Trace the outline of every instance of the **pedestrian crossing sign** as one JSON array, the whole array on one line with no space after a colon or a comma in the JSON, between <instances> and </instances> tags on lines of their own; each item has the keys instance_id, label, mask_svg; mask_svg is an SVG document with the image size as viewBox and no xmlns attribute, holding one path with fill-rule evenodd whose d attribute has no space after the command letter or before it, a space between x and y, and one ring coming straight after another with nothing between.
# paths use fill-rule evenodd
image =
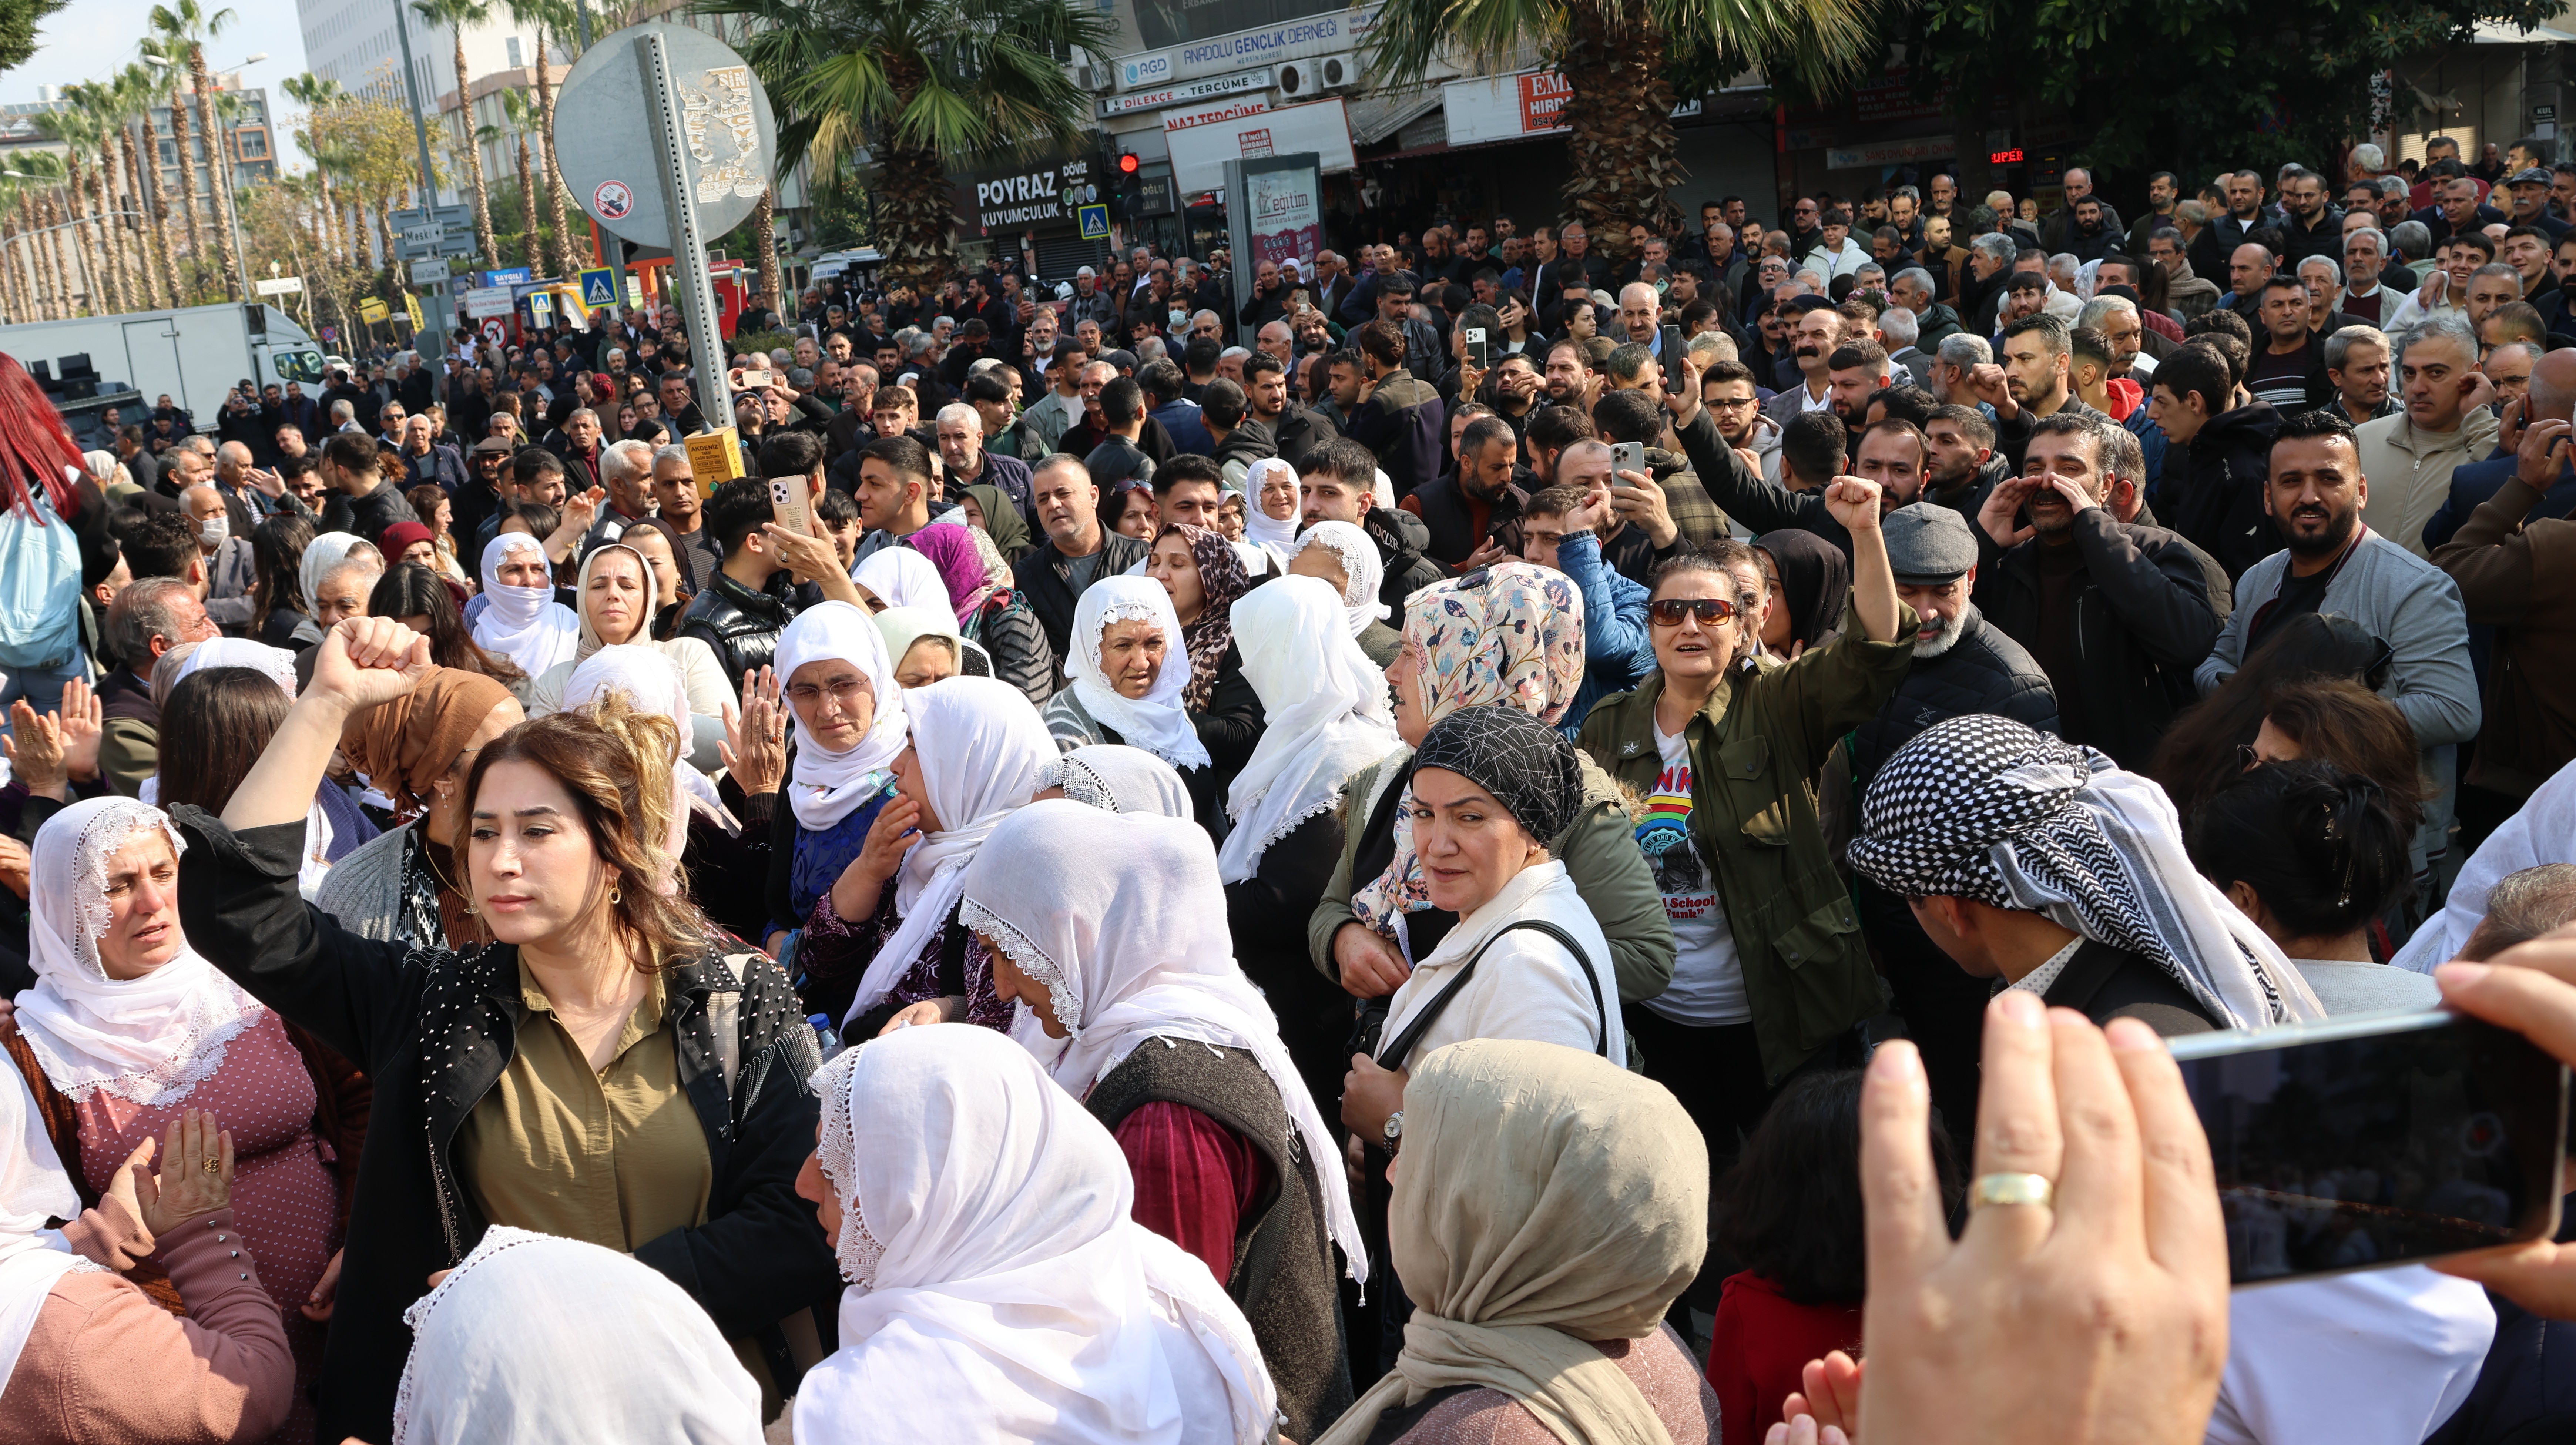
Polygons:
<instances>
[{"instance_id":1,"label":"pedestrian crossing sign","mask_svg":"<svg viewBox=\"0 0 2576 1445\"><path fill-rule=\"evenodd\" d=\"M605 268L585 270L580 275L581 289L585 306L590 307L609 306L615 304L616 294L611 271Z\"/></svg>"},{"instance_id":2,"label":"pedestrian crossing sign","mask_svg":"<svg viewBox=\"0 0 2576 1445\"><path fill-rule=\"evenodd\" d=\"M1079 206L1077 211L1081 237L1087 240L1107 238L1110 232L1107 208L1103 203Z\"/></svg>"}]
</instances>

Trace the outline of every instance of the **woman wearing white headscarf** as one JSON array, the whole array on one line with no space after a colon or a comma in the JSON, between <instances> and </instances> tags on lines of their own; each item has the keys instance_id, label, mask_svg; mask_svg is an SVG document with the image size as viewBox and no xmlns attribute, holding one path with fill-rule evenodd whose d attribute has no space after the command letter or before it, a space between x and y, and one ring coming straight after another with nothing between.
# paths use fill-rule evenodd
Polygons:
<instances>
[{"instance_id":1,"label":"woman wearing white headscarf","mask_svg":"<svg viewBox=\"0 0 2576 1445\"><path fill-rule=\"evenodd\" d=\"M600 1245L495 1225L466 1259L404 1314L413 1339L395 1403L390 1445L472 1445L501 1440L542 1440L551 1445L627 1445L648 1440L676 1445L757 1445L763 1439L760 1390L699 1304L669 1278L629 1256Z\"/></svg>"},{"instance_id":2,"label":"woman wearing white headscarf","mask_svg":"<svg viewBox=\"0 0 2576 1445\"><path fill-rule=\"evenodd\" d=\"M1090 744L1125 744L1141 748L1176 768L1188 787L1197 819L1214 828L1222 818L1210 755L1182 701L1192 673L1188 645L1167 588L1148 577L1112 577L1093 583L1078 600L1071 628L1066 687L1046 707L1043 717L1058 746L1067 751Z\"/></svg>"},{"instance_id":3,"label":"woman wearing white headscarf","mask_svg":"<svg viewBox=\"0 0 2576 1445\"><path fill-rule=\"evenodd\" d=\"M875 622L883 639L899 685L913 689L955 676L994 676L993 659L980 645L966 639L948 610L910 607L891 607L875 614Z\"/></svg>"},{"instance_id":4,"label":"woman wearing white headscarf","mask_svg":"<svg viewBox=\"0 0 2576 1445\"><path fill-rule=\"evenodd\" d=\"M1101 744L1082 746L1059 756L1043 774L1037 798L1065 797L1112 814L1147 814L1189 821L1194 815L1183 778L1167 763L1142 749L1123 745Z\"/></svg>"},{"instance_id":5,"label":"woman wearing white headscarf","mask_svg":"<svg viewBox=\"0 0 2576 1445\"><path fill-rule=\"evenodd\" d=\"M1247 1320L1198 1260L1131 1219L1132 1179L1115 1141L1017 1045L984 1029L937 1025L900 1031L845 1053L814 1075L824 1108L818 1149L799 1178L799 1192L816 1202L850 1286L841 1296L838 1351L806 1375L795 1400L796 1439L806 1445L904 1438L925 1441L1041 1440L1061 1445L1268 1445L1276 1436L1277 1401Z\"/></svg>"},{"instance_id":6,"label":"woman wearing white headscarf","mask_svg":"<svg viewBox=\"0 0 2576 1445\"><path fill-rule=\"evenodd\" d=\"M860 562L852 574L854 582L887 607L916 607L953 610L950 592L935 563L925 554L906 546L890 544Z\"/></svg>"},{"instance_id":7,"label":"woman wearing white headscarf","mask_svg":"<svg viewBox=\"0 0 2576 1445\"><path fill-rule=\"evenodd\" d=\"M524 533L501 533L485 547L479 567L485 604L472 629L476 644L507 657L532 678L577 655L581 625L578 616L557 601L543 541Z\"/></svg>"},{"instance_id":8,"label":"woman wearing white headscarf","mask_svg":"<svg viewBox=\"0 0 2576 1445\"><path fill-rule=\"evenodd\" d=\"M1301 503L1299 481L1295 467L1284 459L1273 457L1253 461L1244 481L1245 519L1243 542L1270 552L1281 565L1296 552Z\"/></svg>"},{"instance_id":9,"label":"woman wearing white headscarf","mask_svg":"<svg viewBox=\"0 0 2576 1445\"><path fill-rule=\"evenodd\" d=\"M1383 670L1402 649L1402 633L1387 623L1392 610L1379 599L1384 579L1384 563L1376 545L1362 529L1348 522L1324 521L1307 530L1292 554L1287 569L1292 574L1320 579L1332 585L1340 594L1346 626L1372 664Z\"/></svg>"},{"instance_id":10,"label":"woman wearing white headscarf","mask_svg":"<svg viewBox=\"0 0 2576 1445\"><path fill-rule=\"evenodd\" d=\"M653 568L633 546L612 544L593 549L581 564L576 588L578 636L574 654L534 677L527 701L529 716L541 716L566 706L567 685L575 668L605 647L628 645L650 648L669 658L686 688L688 712L679 719L691 758L701 772L715 765L717 743L723 736L723 714L735 696L735 680L726 678L713 650L699 637L653 641L650 628L662 602Z\"/></svg>"},{"instance_id":11,"label":"woman wearing white headscarf","mask_svg":"<svg viewBox=\"0 0 2576 1445\"><path fill-rule=\"evenodd\" d=\"M230 1204L233 1175L212 1116L172 1124L149 1205L141 1203L141 1181L156 1174L139 1149L120 1163L110 1192L85 1208L22 1079L0 1069L0 1439L15 1445L172 1445L265 1440L285 1421L295 1374L276 1305L266 1291ZM181 1295L189 1314L176 1318L126 1272Z\"/></svg>"},{"instance_id":12,"label":"woman wearing white headscarf","mask_svg":"<svg viewBox=\"0 0 2576 1445\"><path fill-rule=\"evenodd\" d=\"M919 1023L957 1017L998 1029L1010 1025L1010 1005L994 993L989 952L955 919L964 872L995 827L1036 792L1042 771L1058 755L1034 709L1016 688L991 678L953 678L906 692L912 743L893 764L899 796L883 810L865 848L813 905L799 952L810 1007L842 1017L846 1037L873 1037L887 1019L900 1016Z\"/></svg>"},{"instance_id":13,"label":"woman wearing white headscarf","mask_svg":"<svg viewBox=\"0 0 2576 1445\"><path fill-rule=\"evenodd\" d=\"M313 1413L301 1390L320 1372L323 1328L303 1311L326 1302L325 1271L340 1247L345 1204L353 1187L369 1087L349 1064L254 1000L189 946L177 913L178 838L161 811L131 799L103 798L77 802L48 819L31 848L29 943L37 985L17 997L17 1036L5 1046L50 1121L71 1121L53 1140L60 1158L74 1161L85 1202L106 1193L133 1150L192 1109L233 1120L241 1175L231 1197L243 1230L258 1241L268 1296L283 1317L298 1369L296 1401L285 1439L312 1439Z\"/></svg>"},{"instance_id":14,"label":"woman wearing white headscarf","mask_svg":"<svg viewBox=\"0 0 2576 1445\"><path fill-rule=\"evenodd\" d=\"M1364 1276L1366 1259L1334 1136L1281 1040L1271 1009L1234 961L1224 929L1215 857L1204 831L1180 821L1145 816L1110 818L1070 800L1034 803L1002 825L967 872L961 918L994 948L1002 993L1024 1005L1013 1033L1117 1139L1136 1179L1136 1220L1204 1260L1253 1323L1293 1438L1305 1439L1351 1400L1346 1356L1340 1344L1334 1243Z\"/></svg>"},{"instance_id":15,"label":"woman wearing white headscarf","mask_svg":"<svg viewBox=\"0 0 2576 1445\"><path fill-rule=\"evenodd\" d=\"M322 582L354 550L374 551L373 546L354 534L343 532L324 532L315 536L302 553L298 563L298 575L308 614L318 618L321 612L319 594Z\"/></svg>"},{"instance_id":16,"label":"woman wearing white headscarf","mask_svg":"<svg viewBox=\"0 0 2576 1445\"><path fill-rule=\"evenodd\" d=\"M780 636L773 666L790 714L788 770L780 806L774 809L770 870L765 890L768 942L773 954L808 918L867 844L872 827L893 795L893 765L908 737L904 703L880 634L867 613L849 603L828 601L800 612Z\"/></svg>"},{"instance_id":17,"label":"woman wearing white headscarf","mask_svg":"<svg viewBox=\"0 0 2576 1445\"><path fill-rule=\"evenodd\" d=\"M1328 884L1342 844L1341 798L1349 778L1399 749L1384 672L1370 664L1344 627L1344 598L1323 580L1292 574L1248 593L1233 609L1246 678L1260 697L1269 725L1228 792L1230 827L1218 857L1236 956L1278 1011L1281 1035L1317 1097L1335 1098L1348 1061L1351 997L1312 967L1305 948L1304 927Z\"/></svg>"}]
</instances>

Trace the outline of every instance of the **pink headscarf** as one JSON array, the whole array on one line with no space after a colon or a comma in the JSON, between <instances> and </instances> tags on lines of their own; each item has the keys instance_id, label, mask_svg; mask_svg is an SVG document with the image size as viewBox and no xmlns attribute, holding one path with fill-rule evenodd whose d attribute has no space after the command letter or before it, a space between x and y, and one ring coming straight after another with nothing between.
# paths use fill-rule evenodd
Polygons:
<instances>
[{"instance_id":1,"label":"pink headscarf","mask_svg":"<svg viewBox=\"0 0 2576 1445\"><path fill-rule=\"evenodd\" d=\"M951 522L923 527L905 539L905 543L931 560L948 592L958 623L962 626L977 613L991 590L984 563L966 527Z\"/></svg>"}]
</instances>

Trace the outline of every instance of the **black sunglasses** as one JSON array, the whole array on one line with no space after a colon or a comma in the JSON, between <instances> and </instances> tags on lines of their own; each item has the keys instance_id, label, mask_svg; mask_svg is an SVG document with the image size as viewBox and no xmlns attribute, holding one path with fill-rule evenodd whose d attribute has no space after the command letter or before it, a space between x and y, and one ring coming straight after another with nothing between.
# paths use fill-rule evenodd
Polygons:
<instances>
[{"instance_id":1,"label":"black sunglasses","mask_svg":"<svg viewBox=\"0 0 2576 1445\"><path fill-rule=\"evenodd\" d=\"M1679 627L1686 614L1695 615L1704 627L1734 618L1737 614L1737 604L1722 598L1668 598L1651 601L1649 609L1653 623L1665 627Z\"/></svg>"}]
</instances>

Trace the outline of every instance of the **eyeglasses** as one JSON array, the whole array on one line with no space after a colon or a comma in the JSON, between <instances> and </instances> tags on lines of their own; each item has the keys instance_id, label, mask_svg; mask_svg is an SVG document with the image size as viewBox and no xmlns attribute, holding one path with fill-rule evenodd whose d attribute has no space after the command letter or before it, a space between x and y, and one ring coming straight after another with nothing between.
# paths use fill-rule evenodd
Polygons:
<instances>
[{"instance_id":1,"label":"eyeglasses","mask_svg":"<svg viewBox=\"0 0 2576 1445\"><path fill-rule=\"evenodd\" d=\"M1738 612L1737 604L1722 598L1670 598L1654 600L1648 607L1654 625L1665 627L1679 627L1686 614L1695 616L1704 627L1735 618Z\"/></svg>"},{"instance_id":2,"label":"eyeglasses","mask_svg":"<svg viewBox=\"0 0 2576 1445\"><path fill-rule=\"evenodd\" d=\"M792 685L784 690L790 702L801 708L810 708L826 693L836 702L845 706L854 698L872 691L869 681L863 677L849 677L833 681L827 686L820 687L810 684Z\"/></svg>"},{"instance_id":3,"label":"eyeglasses","mask_svg":"<svg viewBox=\"0 0 2576 1445\"><path fill-rule=\"evenodd\" d=\"M2240 771L2249 771L2265 763L2265 759L2259 755L2254 745L2247 743L2237 745L2236 751L2240 765Z\"/></svg>"}]
</instances>

